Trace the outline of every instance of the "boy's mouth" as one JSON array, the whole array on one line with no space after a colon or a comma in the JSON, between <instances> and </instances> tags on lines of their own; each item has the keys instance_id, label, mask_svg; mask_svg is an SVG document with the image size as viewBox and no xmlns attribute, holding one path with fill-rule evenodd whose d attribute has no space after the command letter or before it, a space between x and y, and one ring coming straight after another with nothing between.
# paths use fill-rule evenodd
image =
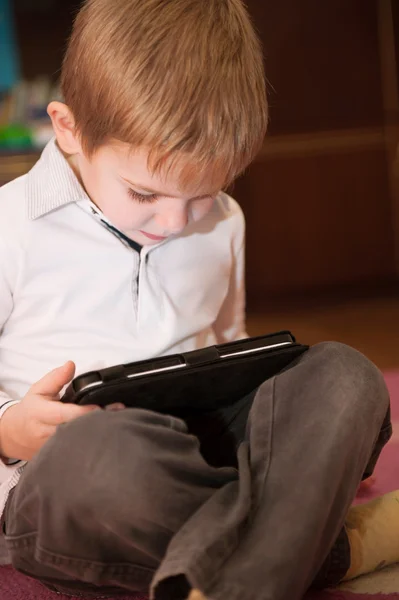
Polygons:
<instances>
[{"instance_id":1,"label":"boy's mouth","mask_svg":"<svg viewBox=\"0 0 399 600\"><path fill-rule=\"evenodd\" d=\"M147 237L148 238L154 241L162 241L166 239L166 236L157 236L140 230L140 233Z\"/></svg>"}]
</instances>

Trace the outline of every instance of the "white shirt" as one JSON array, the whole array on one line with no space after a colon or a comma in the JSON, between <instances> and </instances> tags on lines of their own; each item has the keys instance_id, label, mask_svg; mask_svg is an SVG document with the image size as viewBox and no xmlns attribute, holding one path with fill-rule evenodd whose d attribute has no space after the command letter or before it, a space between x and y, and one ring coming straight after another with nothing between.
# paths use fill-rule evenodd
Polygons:
<instances>
[{"instance_id":1,"label":"white shirt","mask_svg":"<svg viewBox=\"0 0 399 600\"><path fill-rule=\"evenodd\" d=\"M52 369L71 359L77 364L77 373L167 354L188 351L214 344L246 337L244 319L244 218L241 210L235 201L224 193L219 194L210 212L200 221L189 225L182 234L155 246L144 247L140 253L129 247L101 223L93 205L53 139L46 147L40 159L30 172L0 189L0 416L10 401L17 401L25 395L31 385ZM17 483L23 468L23 462L10 467L0 463L0 515L10 490Z\"/></svg>"}]
</instances>

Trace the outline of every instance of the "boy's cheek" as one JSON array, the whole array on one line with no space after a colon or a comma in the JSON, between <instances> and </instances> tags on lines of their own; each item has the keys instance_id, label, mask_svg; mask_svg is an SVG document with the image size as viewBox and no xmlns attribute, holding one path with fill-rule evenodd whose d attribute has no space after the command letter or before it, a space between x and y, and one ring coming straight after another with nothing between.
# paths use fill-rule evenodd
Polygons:
<instances>
[{"instance_id":1,"label":"boy's cheek","mask_svg":"<svg viewBox=\"0 0 399 600\"><path fill-rule=\"evenodd\" d=\"M191 220L195 222L200 220L206 216L206 215L211 209L215 201L213 198L208 199L196 204L194 202L190 212Z\"/></svg>"}]
</instances>

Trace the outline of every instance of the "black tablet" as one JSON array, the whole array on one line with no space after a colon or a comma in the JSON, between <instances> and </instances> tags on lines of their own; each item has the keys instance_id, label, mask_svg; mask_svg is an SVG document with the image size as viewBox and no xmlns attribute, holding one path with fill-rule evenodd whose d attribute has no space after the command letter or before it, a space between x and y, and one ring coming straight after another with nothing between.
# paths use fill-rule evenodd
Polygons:
<instances>
[{"instance_id":1,"label":"black tablet","mask_svg":"<svg viewBox=\"0 0 399 600\"><path fill-rule=\"evenodd\" d=\"M289 365L309 347L298 343L288 330L275 333L241 340L225 344L212 346L189 352L161 357L112 367L83 374L74 379L62 398L63 402L72 402L82 404L95 404L102 407L117 402L132 408L143 408L182 416L199 412L208 412L235 402L255 389L267 379L278 373Z\"/></svg>"}]
</instances>

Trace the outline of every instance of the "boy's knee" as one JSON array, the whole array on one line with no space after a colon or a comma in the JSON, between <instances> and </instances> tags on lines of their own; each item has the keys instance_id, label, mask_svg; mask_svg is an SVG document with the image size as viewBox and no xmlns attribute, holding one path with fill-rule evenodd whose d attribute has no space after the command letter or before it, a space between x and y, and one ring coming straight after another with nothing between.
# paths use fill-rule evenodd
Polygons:
<instances>
[{"instance_id":1,"label":"boy's knee","mask_svg":"<svg viewBox=\"0 0 399 600\"><path fill-rule=\"evenodd\" d=\"M367 357L357 350L345 344L338 342L324 342L314 345L308 352L309 356L318 367L321 373L328 372L339 381L344 382L348 385L358 386L366 383L371 384L379 388L385 386L381 371Z\"/></svg>"},{"instance_id":2,"label":"boy's knee","mask_svg":"<svg viewBox=\"0 0 399 600\"><path fill-rule=\"evenodd\" d=\"M337 342L324 342L314 346L309 350L307 359L313 374L313 381L319 382L321 390L335 389L334 396L338 402L354 407L358 406L363 414L369 408L384 415L389 407L389 396L382 373L366 356L350 346Z\"/></svg>"},{"instance_id":3,"label":"boy's knee","mask_svg":"<svg viewBox=\"0 0 399 600\"><path fill-rule=\"evenodd\" d=\"M37 458L36 473L40 480L40 492L47 501L62 504L62 514L74 517L90 514L93 520L108 519L112 522L131 518L136 514L146 514L150 505L156 509L157 498L162 497L162 452L154 434L154 429L168 425L168 418L145 411L135 411L131 410L118 413L102 411L94 412L60 427L57 433L46 445Z\"/></svg>"},{"instance_id":4,"label":"boy's knee","mask_svg":"<svg viewBox=\"0 0 399 600\"><path fill-rule=\"evenodd\" d=\"M350 366L351 369L356 368L362 369L371 367L376 368L374 364L369 359L356 349L344 343L332 341L318 343L311 347L308 353L315 357L319 357L321 361L325 361L329 363L330 367L341 366Z\"/></svg>"},{"instance_id":5,"label":"boy's knee","mask_svg":"<svg viewBox=\"0 0 399 600\"><path fill-rule=\"evenodd\" d=\"M61 555L69 555L82 545L90 559L101 561L108 551L108 545L112 539L114 556L122 552L127 530L138 541L152 536L150 546L165 549L170 540L170 528L156 525L165 522L173 507L169 501L173 495L168 471L170 454L164 449L162 430L169 429L173 435L180 426L173 419L145 411L126 410L119 413L101 411L92 413L61 427L27 467L7 508L7 532L9 536L31 535L35 531L36 543Z\"/></svg>"},{"instance_id":6,"label":"boy's knee","mask_svg":"<svg viewBox=\"0 0 399 600\"><path fill-rule=\"evenodd\" d=\"M295 407L299 406L309 414L315 411L325 419L338 419L349 424L355 419L366 427L373 421L377 423L382 422L389 408L389 395L381 372L369 359L353 348L344 344L336 342L325 342L313 346L297 361L276 377L276 389L279 397L286 401L295 403Z\"/></svg>"}]
</instances>

